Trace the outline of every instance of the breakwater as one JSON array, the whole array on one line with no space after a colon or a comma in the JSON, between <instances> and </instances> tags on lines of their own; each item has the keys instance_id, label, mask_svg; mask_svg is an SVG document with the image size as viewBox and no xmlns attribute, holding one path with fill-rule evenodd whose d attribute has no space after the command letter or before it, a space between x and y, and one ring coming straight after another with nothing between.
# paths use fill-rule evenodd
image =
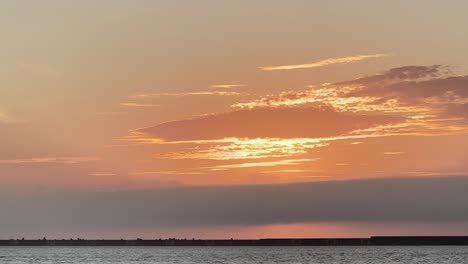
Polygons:
<instances>
[{"instance_id":1,"label":"breakwater","mask_svg":"<svg viewBox=\"0 0 468 264\"><path fill-rule=\"evenodd\" d=\"M291 239L286 238L278 239L219 239L215 240L197 239L158 239L150 240L146 239L126 240L123 239L115 240L104 239L100 240L78 239L46 239L46 238L34 240L26 239L16 239L0 240L0 246L398 246L411 245L415 246L428 245L468 245L468 236L374 236L367 238L313 238Z\"/></svg>"}]
</instances>

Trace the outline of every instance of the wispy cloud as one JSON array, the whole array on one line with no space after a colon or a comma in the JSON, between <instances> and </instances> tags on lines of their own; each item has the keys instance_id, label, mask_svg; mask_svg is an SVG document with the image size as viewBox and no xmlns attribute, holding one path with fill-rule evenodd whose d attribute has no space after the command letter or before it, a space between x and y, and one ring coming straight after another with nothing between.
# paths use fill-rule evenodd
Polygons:
<instances>
[{"instance_id":1,"label":"wispy cloud","mask_svg":"<svg viewBox=\"0 0 468 264\"><path fill-rule=\"evenodd\" d=\"M100 159L96 157L44 157L43 158L39 158L17 159L12 159L0 160L0 164L18 164L39 163L52 163L69 164L73 164L85 162L90 162L97 161Z\"/></svg>"},{"instance_id":2,"label":"wispy cloud","mask_svg":"<svg viewBox=\"0 0 468 264\"><path fill-rule=\"evenodd\" d=\"M260 172L263 173L267 173L265 174L274 173L302 173L307 171L300 169L288 169L290 170L284 169L286 170L280 170L264 171Z\"/></svg>"},{"instance_id":3,"label":"wispy cloud","mask_svg":"<svg viewBox=\"0 0 468 264\"><path fill-rule=\"evenodd\" d=\"M369 55L364 55L350 56L337 58L333 58L325 59L309 63L301 64L286 65L274 66L265 66L260 68L265 71L284 70L288 70L301 69L321 67L334 64L345 64L360 61L367 59L376 58L380 58L390 56L389 54L371 54Z\"/></svg>"},{"instance_id":4,"label":"wispy cloud","mask_svg":"<svg viewBox=\"0 0 468 264\"><path fill-rule=\"evenodd\" d=\"M1 112L0 113L0 122L9 122L11 118L5 113Z\"/></svg>"},{"instance_id":5,"label":"wispy cloud","mask_svg":"<svg viewBox=\"0 0 468 264\"><path fill-rule=\"evenodd\" d=\"M100 112L96 113L96 115L101 116L119 116L128 114L127 112L119 111L109 111L107 112Z\"/></svg>"},{"instance_id":6,"label":"wispy cloud","mask_svg":"<svg viewBox=\"0 0 468 264\"><path fill-rule=\"evenodd\" d=\"M131 175L197 175L204 174L201 172L196 172L182 171L178 171L172 170L170 171L147 171L143 172L131 173Z\"/></svg>"},{"instance_id":7,"label":"wispy cloud","mask_svg":"<svg viewBox=\"0 0 468 264\"><path fill-rule=\"evenodd\" d=\"M103 173L97 172L99 173L89 173L88 176L114 176L117 174L113 173Z\"/></svg>"},{"instance_id":8,"label":"wispy cloud","mask_svg":"<svg viewBox=\"0 0 468 264\"><path fill-rule=\"evenodd\" d=\"M129 107L158 107L161 105L155 104L139 103L127 102L129 103L121 103L122 106Z\"/></svg>"},{"instance_id":9,"label":"wispy cloud","mask_svg":"<svg viewBox=\"0 0 468 264\"><path fill-rule=\"evenodd\" d=\"M242 95L238 92L217 91L199 91L197 92L176 93L156 93L142 94L131 96L131 98L138 98L142 99L147 98L158 98L168 96L176 97L193 96L237 96Z\"/></svg>"},{"instance_id":10,"label":"wispy cloud","mask_svg":"<svg viewBox=\"0 0 468 264\"><path fill-rule=\"evenodd\" d=\"M240 87L244 87L246 85L240 84L215 84L210 87L215 88L222 88L227 89Z\"/></svg>"},{"instance_id":11,"label":"wispy cloud","mask_svg":"<svg viewBox=\"0 0 468 264\"><path fill-rule=\"evenodd\" d=\"M382 154L387 155L400 155L406 153L404 152L385 152Z\"/></svg>"},{"instance_id":12,"label":"wispy cloud","mask_svg":"<svg viewBox=\"0 0 468 264\"><path fill-rule=\"evenodd\" d=\"M45 63L22 62L19 62L16 66L16 70L23 74L27 74L29 78L44 79L56 79L60 77L61 75L60 71L53 65L52 65Z\"/></svg>"},{"instance_id":13,"label":"wispy cloud","mask_svg":"<svg viewBox=\"0 0 468 264\"><path fill-rule=\"evenodd\" d=\"M0 111L0 122L7 123L21 123L26 121L24 120L22 120L12 116L6 112L4 112Z\"/></svg>"}]
</instances>

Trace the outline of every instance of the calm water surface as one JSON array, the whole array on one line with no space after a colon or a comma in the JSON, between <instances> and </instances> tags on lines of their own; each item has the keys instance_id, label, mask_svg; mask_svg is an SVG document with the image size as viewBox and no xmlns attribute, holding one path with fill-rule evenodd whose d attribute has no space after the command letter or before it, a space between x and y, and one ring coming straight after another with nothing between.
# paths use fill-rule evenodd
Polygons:
<instances>
[{"instance_id":1,"label":"calm water surface","mask_svg":"<svg viewBox=\"0 0 468 264\"><path fill-rule=\"evenodd\" d=\"M26 263L30 264L55 263L94 263L98 264L117 263L204 263L208 264L215 263L324 263L331 264L336 263L357 264L414 263L434 264L453 263L468 263L468 247L0 247L0 263Z\"/></svg>"}]
</instances>

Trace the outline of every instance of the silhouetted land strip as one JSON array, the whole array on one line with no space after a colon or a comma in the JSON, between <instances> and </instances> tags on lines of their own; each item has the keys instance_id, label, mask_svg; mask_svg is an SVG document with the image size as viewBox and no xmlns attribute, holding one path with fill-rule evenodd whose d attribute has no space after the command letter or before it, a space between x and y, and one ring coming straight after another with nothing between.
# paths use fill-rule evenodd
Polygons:
<instances>
[{"instance_id":1,"label":"silhouetted land strip","mask_svg":"<svg viewBox=\"0 0 468 264\"><path fill-rule=\"evenodd\" d=\"M30 240L20 239L0 240L0 246L411 246L438 245L468 245L468 236L373 236L369 238L314 238L292 239L261 239L255 240L237 239L215 240L185 239L166 239L144 240L140 239L134 240L104 240L64 239L60 240L54 239L50 240L46 239Z\"/></svg>"}]
</instances>

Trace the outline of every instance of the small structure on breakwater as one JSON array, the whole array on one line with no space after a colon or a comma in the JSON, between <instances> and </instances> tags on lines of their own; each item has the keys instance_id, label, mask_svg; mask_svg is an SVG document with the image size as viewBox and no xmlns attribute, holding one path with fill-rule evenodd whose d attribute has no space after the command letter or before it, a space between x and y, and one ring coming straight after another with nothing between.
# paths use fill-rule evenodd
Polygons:
<instances>
[{"instance_id":1,"label":"small structure on breakwater","mask_svg":"<svg viewBox=\"0 0 468 264\"><path fill-rule=\"evenodd\" d=\"M163 239L145 240L141 239L131 240L110 240L106 239L98 240L74 239L55 239L49 240L45 238L36 240L20 239L0 240L0 246L410 246L433 245L468 245L468 236L374 236L369 238L312 238L290 239L286 238L274 239L220 239L214 240L190 239Z\"/></svg>"}]
</instances>

